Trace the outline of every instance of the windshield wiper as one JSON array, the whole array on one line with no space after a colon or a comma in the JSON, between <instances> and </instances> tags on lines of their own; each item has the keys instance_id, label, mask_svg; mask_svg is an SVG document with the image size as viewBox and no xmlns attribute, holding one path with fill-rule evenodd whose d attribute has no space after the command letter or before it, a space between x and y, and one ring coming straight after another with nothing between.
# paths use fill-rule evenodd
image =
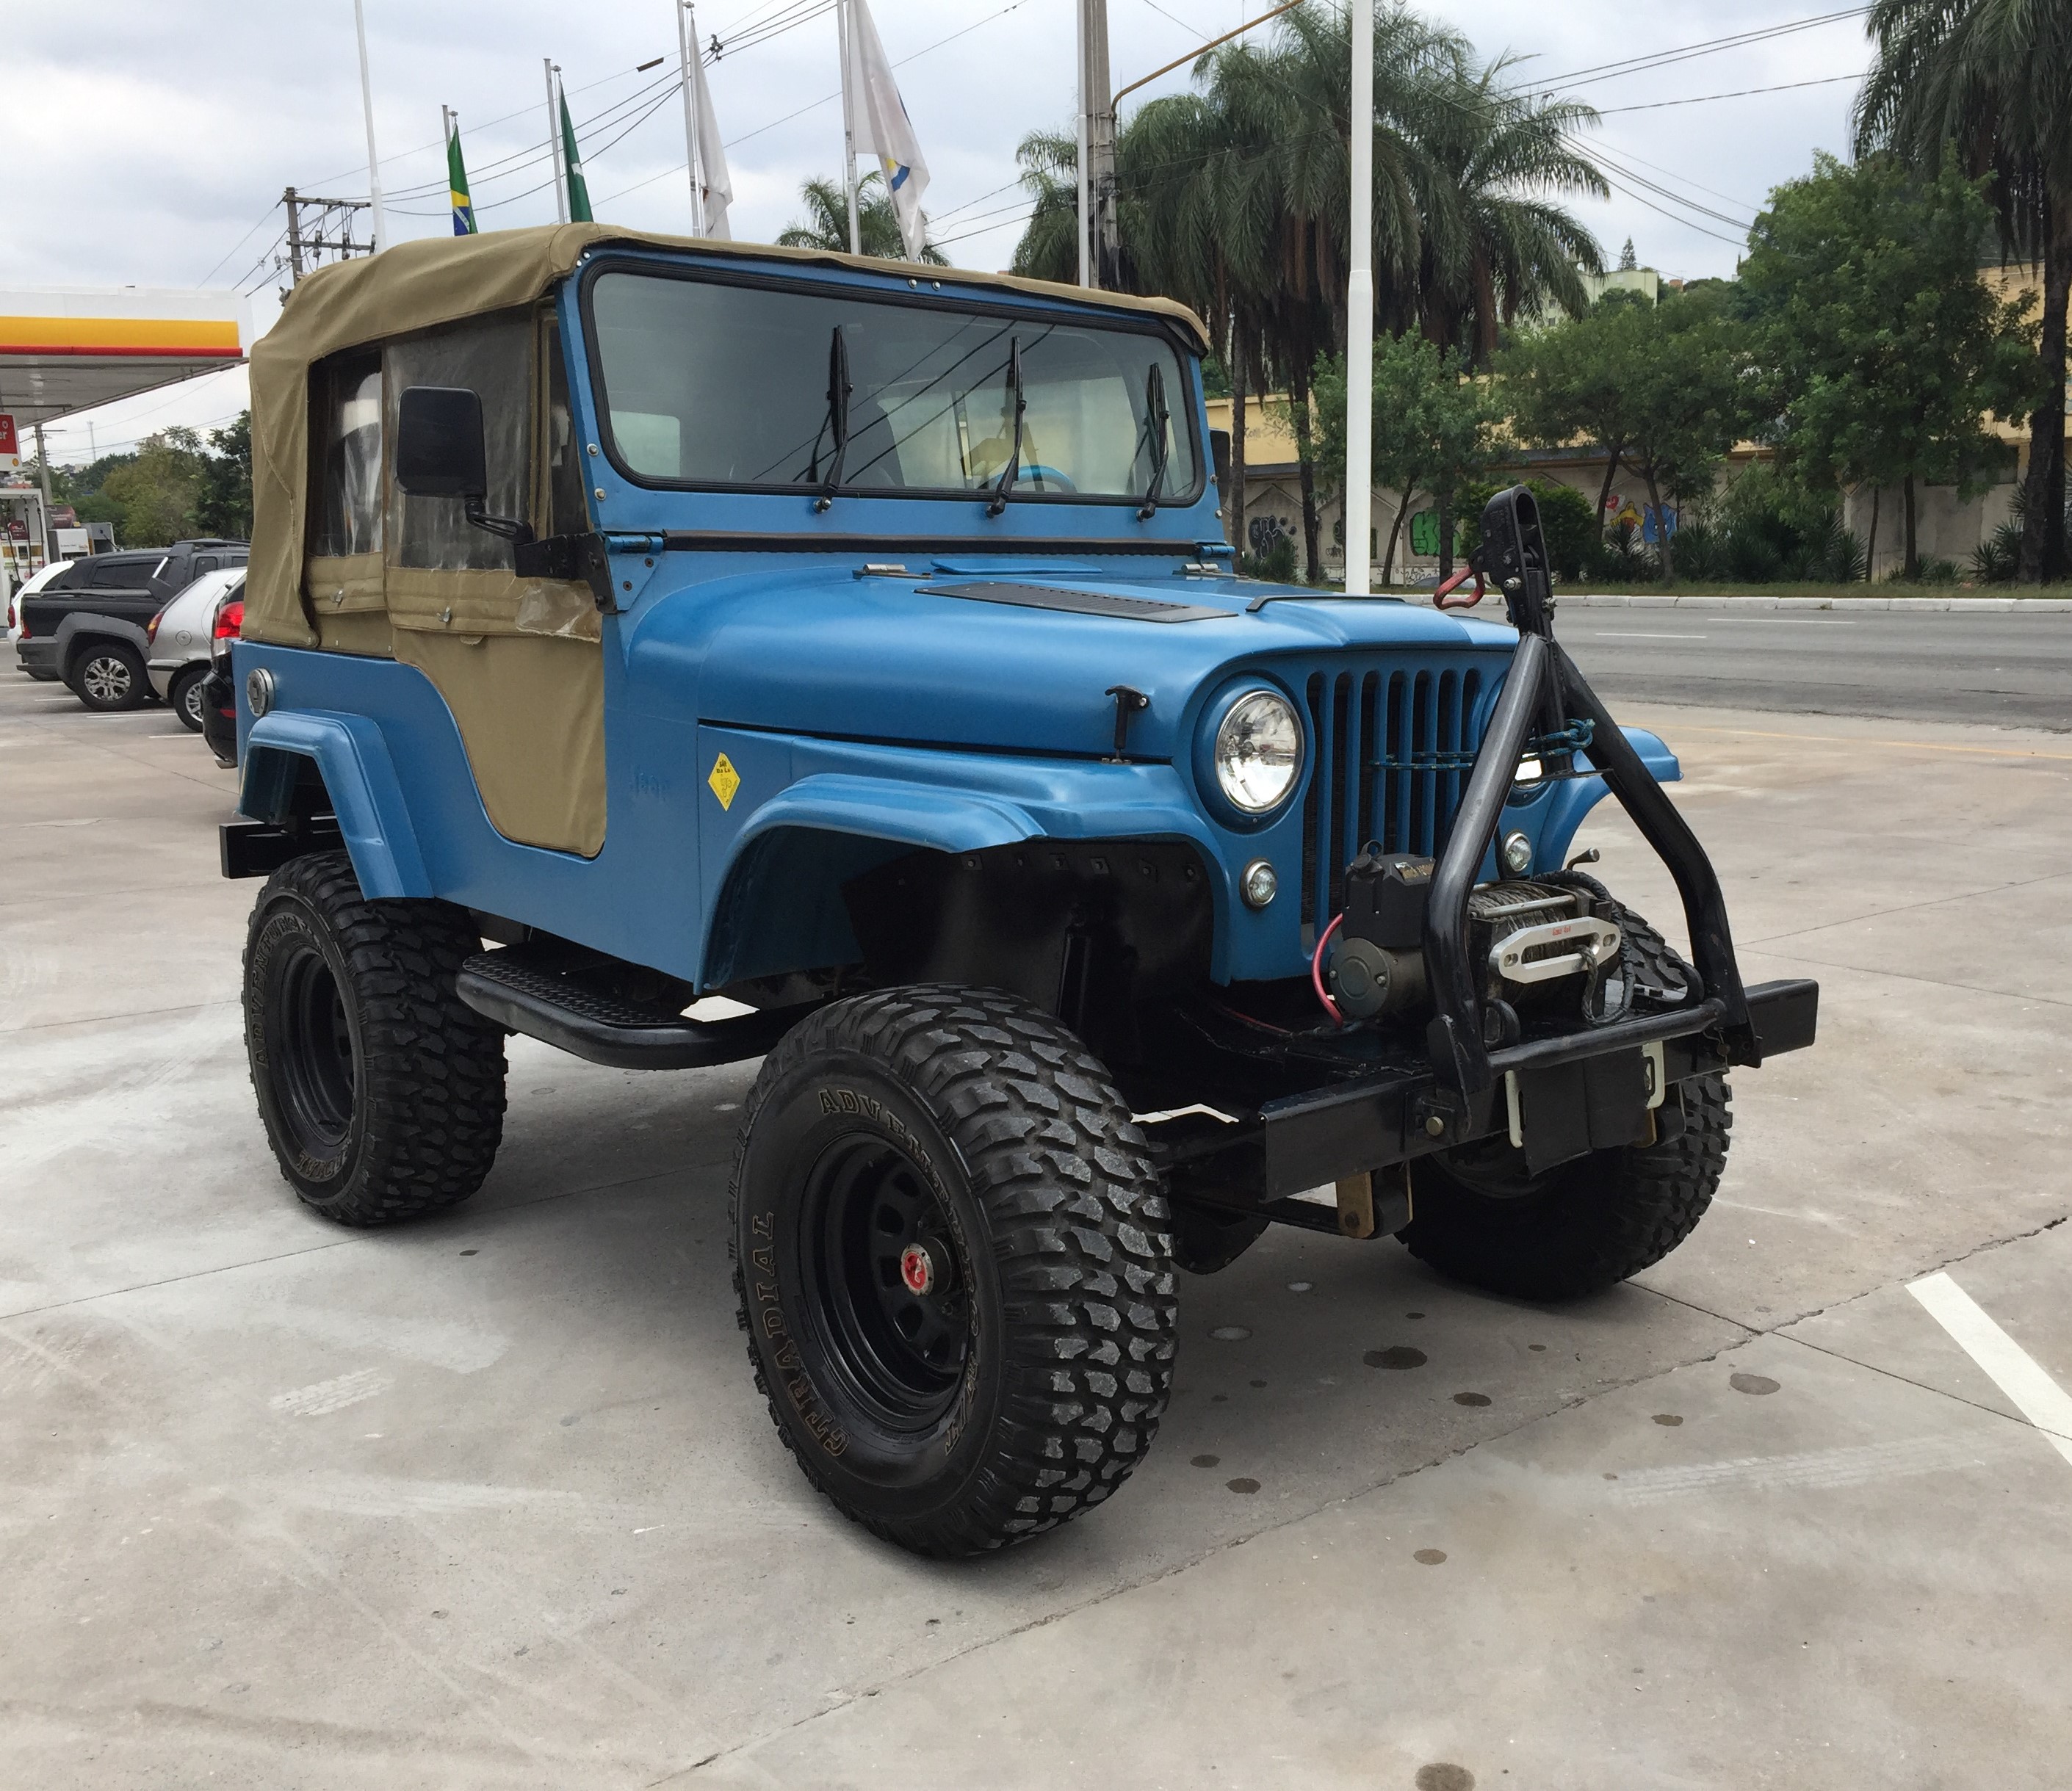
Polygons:
<instances>
[{"instance_id":1,"label":"windshield wiper","mask_svg":"<svg viewBox=\"0 0 2072 1791\"><path fill-rule=\"evenodd\" d=\"M840 484L849 435L849 397L852 390L844 327L839 324L833 327L829 351L827 426L832 436L832 459L814 508L816 512L825 512L831 506L833 495Z\"/></svg>"},{"instance_id":2,"label":"windshield wiper","mask_svg":"<svg viewBox=\"0 0 2072 1791\"><path fill-rule=\"evenodd\" d=\"M1154 359L1148 369L1145 386L1147 425L1151 433L1150 449L1153 464L1149 483L1137 515L1140 520L1149 520L1154 516L1167 470L1169 455L1168 438L1170 416L1161 364Z\"/></svg>"},{"instance_id":3,"label":"windshield wiper","mask_svg":"<svg viewBox=\"0 0 2072 1791\"><path fill-rule=\"evenodd\" d=\"M986 512L990 518L1001 515L1019 475L1026 403L1018 338L1011 336L1007 378L1013 400L1013 421L1010 452L1006 463L997 483Z\"/></svg>"}]
</instances>

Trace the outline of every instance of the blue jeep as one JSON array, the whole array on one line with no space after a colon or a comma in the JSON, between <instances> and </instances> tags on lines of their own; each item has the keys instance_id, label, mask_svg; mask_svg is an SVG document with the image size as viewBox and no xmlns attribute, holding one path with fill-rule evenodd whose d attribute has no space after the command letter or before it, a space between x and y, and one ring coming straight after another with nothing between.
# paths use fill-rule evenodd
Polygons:
<instances>
[{"instance_id":1,"label":"blue jeep","mask_svg":"<svg viewBox=\"0 0 2072 1791\"><path fill-rule=\"evenodd\" d=\"M1552 637L1546 559L1528 493L1491 503L1477 562L1511 623L1237 578L1219 518L1193 316L1174 304L845 257L654 238L582 225L402 245L306 280L253 357L257 517L237 670L241 799L222 841L225 874L267 877L251 920L243 996L253 1085L281 1170L303 1202L344 1225L386 1224L465 1200L491 1166L505 1103L504 1039L520 1031L602 1064L664 1070L763 1058L738 1136L730 1220L742 1325L776 1426L816 1487L878 1534L937 1555L989 1550L1057 1525L1112 1493L1151 1443L1174 1372L1178 1269L1221 1268L1275 1221L1361 1239L1393 1234L1443 1272L1511 1296L1559 1300L1603 1288L1655 1262L1691 1231L1719 1182L1728 1144L1726 1069L1812 1041L1815 985L1742 987L1713 871L1660 787L1676 762L1653 736L1619 729ZM1695 963L1566 858L1578 821L1609 790L1675 874Z\"/></svg>"}]
</instances>

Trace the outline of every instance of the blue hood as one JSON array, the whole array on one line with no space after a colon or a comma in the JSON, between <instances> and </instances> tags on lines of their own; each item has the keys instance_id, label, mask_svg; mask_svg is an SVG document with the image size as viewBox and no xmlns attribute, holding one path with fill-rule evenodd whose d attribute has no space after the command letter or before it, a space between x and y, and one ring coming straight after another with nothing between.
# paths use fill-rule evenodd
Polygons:
<instances>
[{"instance_id":1,"label":"blue hood","mask_svg":"<svg viewBox=\"0 0 2072 1791\"><path fill-rule=\"evenodd\" d=\"M1289 659L1308 667L1338 651L1371 657L1400 650L1408 661L1482 650L1500 665L1516 644L1511 628L1388 599L1345 599L1221 576L1123 577L1000 563L945 565L935 577L858 576L852 568L792 565L719 577L641 598L628 641L628 700L647 713L724 725L853 738L1096 756L1112 750L1115 684L1133 685L1151 700L1129 728L1133 758L1182 758L1196 707L1228 678ZM1207 619L1155 622L1127 615L1085 614L942 594L939 586L1034 585L1225 612ZM1246 607L1267 592L1276 599L1254 613Z\"/></svg>"}]
</instances>

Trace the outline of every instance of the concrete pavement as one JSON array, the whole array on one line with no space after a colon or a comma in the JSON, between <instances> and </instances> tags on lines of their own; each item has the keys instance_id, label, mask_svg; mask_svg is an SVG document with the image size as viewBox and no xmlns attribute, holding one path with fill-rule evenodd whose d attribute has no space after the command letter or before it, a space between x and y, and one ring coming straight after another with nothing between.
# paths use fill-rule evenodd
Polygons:
<instances>
[{"instance_id":1,"label":"concrete pavement","mask_svg":"<svg viewBox=\"0 0 2072 1791\"><path fill-rule=\"evenodd\" d=\"M735 1330L721 1225L734 1115L754 1066L639 1078L514 1041L506 1145L483 1194L446 1218L384 1234L341 1234L299 1209L272 1169L250 1104L234 1002L248 886L216 878L214 831L231 786L164 712L92 718L60 690L0 678L0 1781L49 1786L1023 1785L2054 1785L2072 1739L2062 1676L2072 1634L2072 1466L1904 1286L1943 1267L2061 1386L2072 1387L2066 1159L2072 1040L2072 746L2054 733L1619 704L1684 754L1679 801L1720 864L1749 975L1821 977L1823 1043L1737 1082L1736 1145L1720 1201L1684 1249L1610 1296L1548 1312L1441 1283L1399 1248L1274 1232L1225 1274L1185 1284L1179 1392L1146 1469L1089 1519L1000 1559L956 1567L912 1561L846 1526L809 1493L769 1427ZM1622 821L1596 821L1607 880L1659 917L1674 902Z\"/></svg>"}]
</instances>

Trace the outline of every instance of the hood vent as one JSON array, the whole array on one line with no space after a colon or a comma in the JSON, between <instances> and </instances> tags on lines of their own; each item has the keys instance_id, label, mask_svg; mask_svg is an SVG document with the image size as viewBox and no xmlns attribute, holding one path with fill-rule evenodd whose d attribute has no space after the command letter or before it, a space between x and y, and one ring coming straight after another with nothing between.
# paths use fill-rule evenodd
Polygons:
<instances>
[{"instance_id":1,"label":"hood vent","mask_svg":"<svg viewBox=\"0 0 2072 1791\"><path fill-rule=\"evenodd\" d=\"M1232 617L1229 610L1121 595L1097 589L1083 590L1043 585L992 582L919 586L919 593L1009 606L1160 623L1172 623Z\"/></svg>"}]
</instances>

